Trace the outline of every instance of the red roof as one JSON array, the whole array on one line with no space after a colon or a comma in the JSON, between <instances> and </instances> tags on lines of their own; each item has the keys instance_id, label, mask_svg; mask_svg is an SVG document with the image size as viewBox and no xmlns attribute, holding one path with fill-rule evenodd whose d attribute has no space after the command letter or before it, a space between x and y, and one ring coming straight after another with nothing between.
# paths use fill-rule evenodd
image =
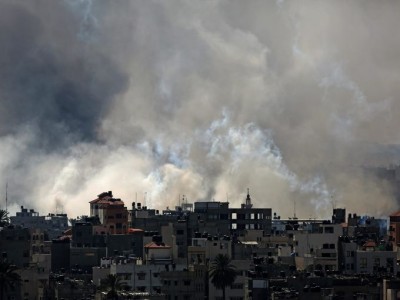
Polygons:
<instances>
[{"instance_id":1,"label":"red roof","mask_svg":"<svg viewBox=\"0 0 400 300\"><path fill-rule=\"evenodd\" d=\"M143 230L142 229L132 228L128 228L128 234L131 234L139 232L143 232Z\"/></svg>"},{"instance_id":2,"label":"red roof","mask_svg":"<svg viewBox=\"0 0 400 300\"><path fill-rule=\"evenodd\" d=\"M169 249L172 247L164 244L165 243L159 243L151 242L147 244L143 247L145 248L154 249Z\"/></svg>"},{"instance_id":3,"label":"red roof","mask_svg":"<svg viewBox=\"0 0 400 300\"><path fill-rule=\"evenodd\" d=\"M400 211L398 211L394 213L389 216L392 217L400 216Z\"/></svg>"},{"instance_id":4,"label":"red roof","mask_svg":"<svg viewBox=\"0 0 400 300\"><path fill-rule=\"evenodd\" d=\"M101 198L95 199L89 202L91 204L96 204L113 205L124 205L124 202L122 200L118 199L114 199L110 197L103 197L105 198Z\"/></svg>"},{"instance_id":5,"label":"red roof","mask_svg":"<svg viewBox=\"0 0 400 300\"><path fill-rule=\"evenodd\" d=\"M368 241L362 246L365 247L376 247L376 243L373 241Z\"/></svg>"}]
</instances>

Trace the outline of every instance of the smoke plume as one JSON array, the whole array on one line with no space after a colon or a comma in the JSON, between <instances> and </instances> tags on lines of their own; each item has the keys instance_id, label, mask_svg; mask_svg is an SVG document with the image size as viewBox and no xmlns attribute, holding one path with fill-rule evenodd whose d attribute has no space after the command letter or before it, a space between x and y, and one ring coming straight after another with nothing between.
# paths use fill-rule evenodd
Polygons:
<instances>
[{"instance_id":1,"label":"smoke plume","mask_svg":"<svg viewBox=\"0 0 400 300\"><path fill-rule=\"evenodd\" d=\"M111 190L127 203L138 201L159 209L178 204L179 195L185 195L189 202L201 200L229 201L232 206L240 206L249 187L255 207L270 207L284 217L295 215L302 217L328 217L333 206L344 207L349 211L382 216L398 209L395 191L389 182L365 169L399 163L400 103L396 98L399 93L400 40L393 32L398 28L400 3L391 1L316 2L312 1L173 1L1 0L0 5L0 173L0 182L8 183L9 210L16 211L21 204L45 213L63 210L72 217L89 213L88 202L101 192Z\"/></svg>"}]
</instances>

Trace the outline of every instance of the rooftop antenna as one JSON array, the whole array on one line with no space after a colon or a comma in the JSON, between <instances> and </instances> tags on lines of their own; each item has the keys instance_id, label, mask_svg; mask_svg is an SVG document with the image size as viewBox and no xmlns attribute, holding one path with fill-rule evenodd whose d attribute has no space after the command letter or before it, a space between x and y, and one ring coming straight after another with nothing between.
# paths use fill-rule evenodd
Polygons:
<instances>
[{"instance_id":1,"label":"rooftop antenna","mask_svg":"<svg viewBox=\"0 0 400 300\"><path fill-rule=\"evenodd\" d=\"M296 214L296 203L295 199L293 199L294 213L293 219L297 219Z\"/></svg>"},{"instance_id":2,"label":"rooftop antenna","mask_svg":"<svg viewBox=\"0 0 400 300\"><path fill-rule=\"evenodd\" d=\"M8 212L8 182L6 182L6 190L5 205L6 203L5 208L7 214Z\"/></svg>"}]
</instances>

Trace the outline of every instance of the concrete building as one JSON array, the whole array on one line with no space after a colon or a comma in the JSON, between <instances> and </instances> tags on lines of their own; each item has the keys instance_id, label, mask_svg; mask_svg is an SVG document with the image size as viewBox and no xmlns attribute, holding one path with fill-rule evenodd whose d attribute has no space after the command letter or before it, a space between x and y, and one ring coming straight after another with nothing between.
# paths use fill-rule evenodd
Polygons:
<instances>
[{"instance_id":1,"label":"concrete building","mask_svg":"<svg viewBox=\"0 0 400 300\"><path fill-rule=\"evenodd\" d=\"M202 232L207 232L213 235L230 235L231 223L229 219L229 202L219 202L209 201L207 202L194 202L194 213L197 217L198 221L197 227L195 231Z\"/></svg>"},{"instance_id":2,"label":"concrete building","mask_svg":"<svg viewBox=\"0 0 400 300\"><path fill-rule=\"evenodd\" d=\"M319 225L319 232L311 232L302 230L292 231L293 237L295 244L294 250L296 258L297 269L306 269L310 263L315 266L320 265L324 271L338 270L338 239L343 233L342 226L339 224L324 223Z\"/></svg>"},{"instance_id":3,"label":"concrete building","mask_svg":"<svg viewBox=\"0 0 400 300\"><path fill-rule=\"evenodd\" d=\"M206 280L207 276L207 267L204 265L196 265L188 270L165 270L159 274L162 281L161 293L166 295L166 299L189 300L189 299L198 300L208 299L207 286Z\"/></svg>"},{"instance_id":4,"label":"concrete building","mask_svg":"<svg viewBox=\"0 0 400 300\"><path fill-rule=\"evenodd\" d=\"M397 256L396 252L392 251L387 251L379 249L373 240L365 243L361 249L356 251L355 256L355 269L356 273L371 274L397 274L398 267L397 264Z\"/></svg>"},{"instance_id":5,"label":"concrete building","mask_svg":"<svg viewBox=\"0 0 400 300\"><path fill-rule=\"evenodd\" d=\"M0 252L4 260L5 259L10 263L15 265L19 268L28 267L30 261L31 243L30 230L27 228L23 228L19 226L12 226L4 227L0 232Z\"/></svg>"},{"instance_id":6,"label":"concrete building","mask_svg":"<svg viewBox=\"0 0 400 300\"><path fill-rule=\"evenodd\" d=\"M400 245L400 211L399 211L395 213L394 213L389 216L389 238L390 240L393 244L393 248L396 252L397 251Z\"/></svg>"},{"instance_id":7,"label":"concrete building","mask_svg":"<svg viewBox=\"0 0 400 300\"><path fill-rule=\"evenodd\" d=\"M137 229L129 228L127 234L121 234L109 235L105 236L105 242L107 250L107 253L109 256L114 255L129 255L137 257L143 257L143 245L144 231L141 229Z\"/></svg>"},{"instance_id":8,"label":"concrete building","mask_svg":"<svg viewBox=\"0 0 400 300\"><path fill-rule=\"evenodd\" d=\"M53 239L58 237L62 235L65 230L68 229L68 218L66 214L49 214L46 216L40 216L38 212L33 209L27 209L21 206L21 211L16 213L16 216L11 216L10 219L11 224L24 227L36 229L43 229L46 233L45 240Z\"/></svg>"},{"instance_id":9,"label":"concrete building","mask_svg":"<svg viewBox=\"0 0 400 300\"><path fill-rule=\"evenodd\" d=\"M128 223L128 211L121 199L114 198L112 192L111 191L107 192L104 192L98 195L98 198L90 201L90 216L99 218L100 222L104 227L104 232L111 234L126 234L129 228Z\"/></svg>"},{"instance_id":10,"label":"concrete building","mask_svg":"<svg viewBox=\"0 0 400 300\"><path fill-rule=\"evenodd\" d=\"M69 270L70 266L70 241L69 237L66 237L58 239L52 240L51 245L51 271L55 273L63 271Z\"/></svg>"},{"instance_id":11,"label":"concrete building","mask_svg":"<svg viewBox=\"0 0 400 300\"><path fill-rule=\"evenodd\" d=\"M248 192L244 204L242 204L240 208L233 208L229 209L230 228L233 234L239 236L243 235L246 230L262 230L264 233L266 235L271 233L272 223L272 217L271 219L272 211L270 208L253 208L251 201L251 197L248 189Z\"/></svg>"},{"instance_id":12,"label":"concrete building","mask_svg":"<svg viewBox=\"0 0 400 300\"><path fill-rule=\"evenodd\" d=\"M99 266L101 258L106 256L106 247L97 248L99 247L71 247L70 252L70 268L81 271L89 274L94 266Z\"/></svg>"}]
</instances>

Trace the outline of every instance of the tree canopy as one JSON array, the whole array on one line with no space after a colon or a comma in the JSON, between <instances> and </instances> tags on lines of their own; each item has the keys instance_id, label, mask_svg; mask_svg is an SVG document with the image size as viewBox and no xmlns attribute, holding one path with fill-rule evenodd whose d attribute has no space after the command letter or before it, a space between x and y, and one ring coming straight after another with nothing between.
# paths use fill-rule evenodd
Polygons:
<instances>
[{"instance_id":1,"label":"tree canopy","mask_svg":"<svg viewBox=\"0 0 400 300\"><path fill-rule=\"evenodd\" d=\"M7 224L9 223L9 221L8 212L6 210L0 209L0 227L2 227Z\"/></svg>"},{"instance_id":2,"label":"tree canopy","mask_svg":"<svg viewBox=\"0 0 400 300\"><path fill-rule=\"evenodd\" d=\"M121 280L119 276L115 274L109 274L106 278L101 281L101 289L108 291L107 296L108 299L118 299L118 291L124 289L125 285L121 282Z\"/></svg>"},{"instance_id":3,"label":"tree canopy","mask_svg":"<svg viewBox=\"0 0 400 300\"><path fill-rule=\"evenodd\" d=\"M0 300L1 300L5 299L3 298L7 291L8 291L21 281L21 279L20 275L16 272L17 268L15 265L12 265L7 262L1 260L0 265Z\"/></svg>"},{"instance_id":4,"label":"tree canopy","mask_svg":"<svg viewBox=\"0 0 400 300\"><path fill-rule=\"evenodd\" d=\"M235 266L231 265L231 260L229 256L225 254L218 254L214 259L211 264L209 275L210 275L212 284L218 289L222 289L223 295L223 299L225 299L225 288L230 285L235 281L237 274Z\"/></svg>"}]
</instances>

